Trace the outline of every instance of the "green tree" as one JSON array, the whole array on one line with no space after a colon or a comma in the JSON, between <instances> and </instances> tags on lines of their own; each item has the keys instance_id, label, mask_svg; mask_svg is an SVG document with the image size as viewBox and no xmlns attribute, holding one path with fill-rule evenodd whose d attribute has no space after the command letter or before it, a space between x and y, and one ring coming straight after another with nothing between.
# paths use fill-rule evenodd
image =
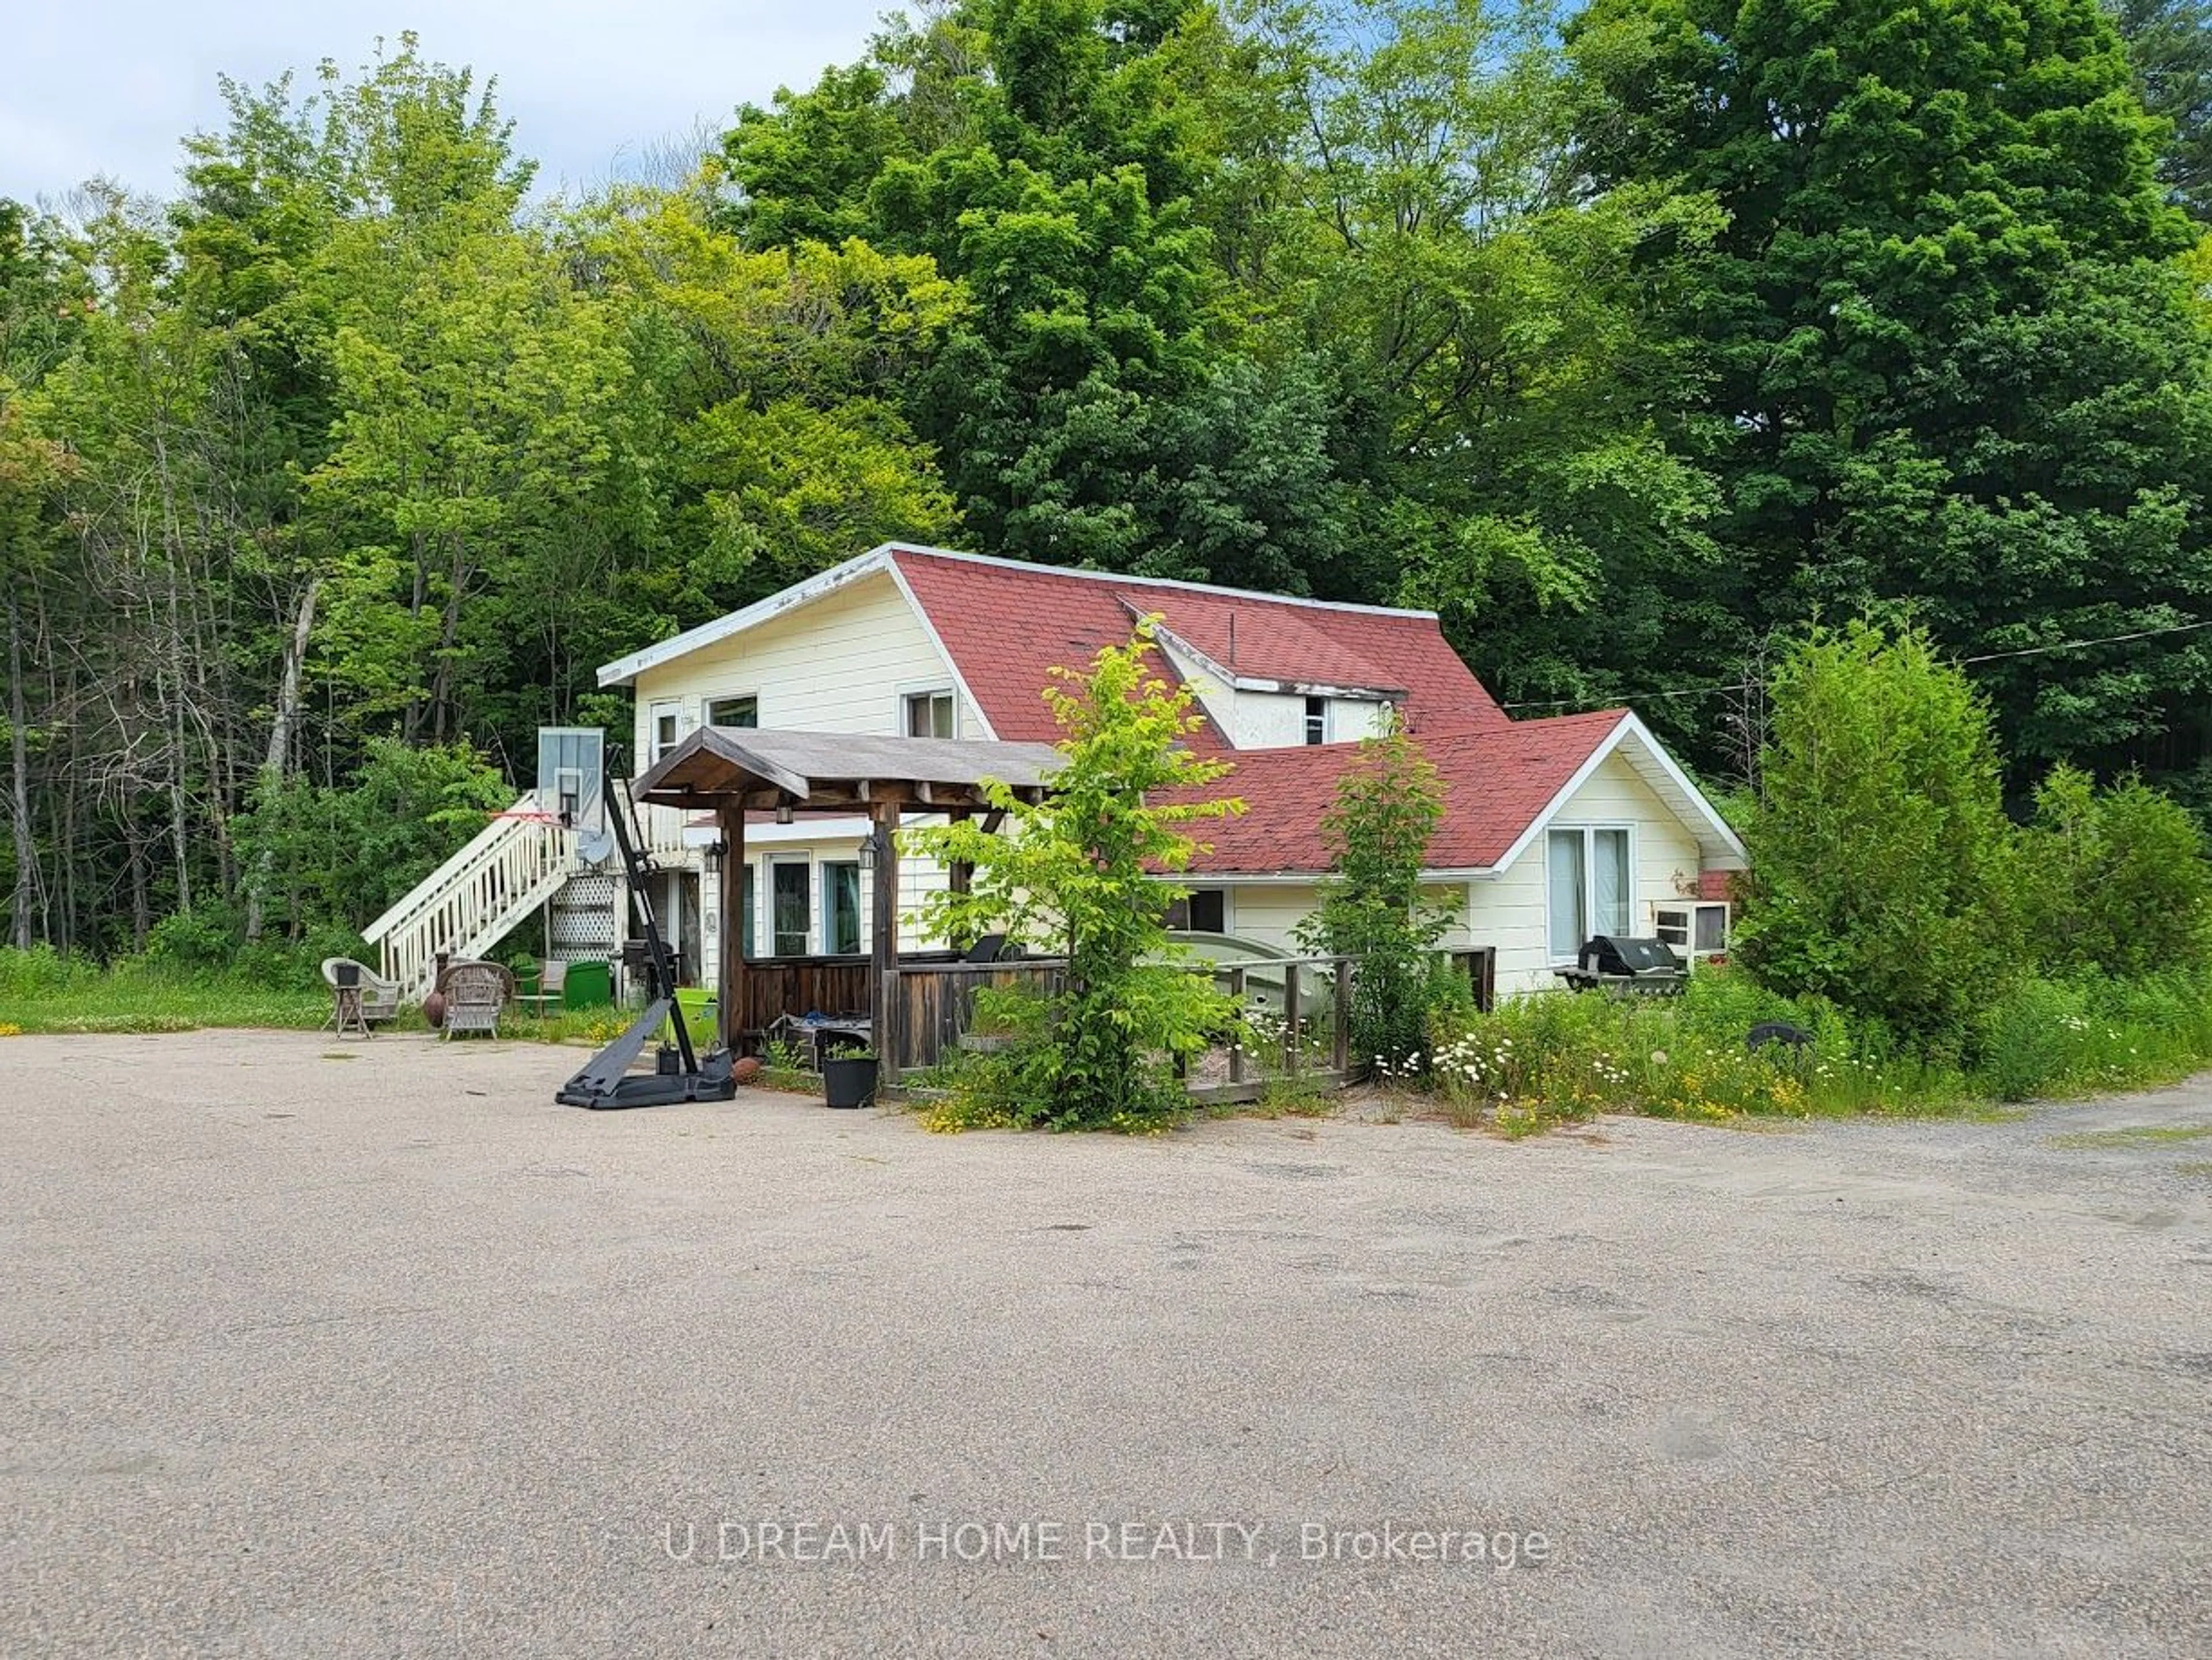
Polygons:
<instances>
[{"instance_id":1,"label":"green tree","mask_svg":"<svg viewBox=\"0 0 2212 1660\"><path fill-rule=\"evenodd\" d=\"M623 597L662 631L690 625L797 582L881 540L948 538L957 520L933 454L902 414L899 394L968 310L964 295L924 255L887 255L857 240L753 252L713 222L696 192L616 197L584 217L575 234L622 321L641 379L659 393L651 447L664 472L665 533L680 554L633 574Z\"/></svg>"},{"instance_id":2,"label":"green tree","mask_svg":"<svg viewBox=\"0 0 2212 1660\"><path fill-rule=\"evenodd\" d=\"M2188 811L2133 775L2103 791L2080 769L2059 767L2037 788L2034 818L2025 837L2022 856L2029 897L2029 935L2044 962L2062 969L2088 968L2123 979L2201 968L2212 955L2212 869L2203 831Z\"/></svg>"},{"instance_id":3,"label":"green tree","mask_svg":"<svg viewBox=\"0 0 2212 1660\"><path fill-rule=\"evenodd\" d=\"M1430 606L1492 689L1504 698L1604 700L1680 672L1679 639L1728 639L1732 620L1711 602L1715 489L1692 455L1671 452L1661 435L1662 412L1692 393L1698 368L1671 330L1650 325L1657 301L1675 291L1721 222L1707 200L1650 187L1586 198L1569 147L1574 101L1548 7L1452 0L1341 0L1266 6L1258 20L1280 126L1243 121L1248 200L1268 204L1239 222L1261 287L1309 351L1329 363L1338 419L1334 444L1356 503L1348 541L1372 551L1343 562L1334 590ZM1603 616L1610 649L1589 651L1590 618Z\"/></svg>"},{"instance_id":4,"label":"green tree","mask_svg":"<svg viewBox=\"0 0 2212 1660\"><path fill-rule=\"evenodd\" d=\"M1350 1034L1355 1053L1379 1067L1398 1067L1425 1056L1428 1049L1426 1017L1435 964L1434 950L1450 918L1423 894L1420 879L1427 847L1445 812L1442 779L1395 719L1386 732L1362 740L1358 757L1339 777L1334 802L1320 823L1331 857L1331 879L1322 886L1319 907L1298 925L1297 938L1305 949L1355 958Z\"/></svg>"},{"instance_id":5,"label":"green tree","mask_svg":"<svg viewBox=\"0 0 2212 1660\"><path fill-rule=\"evenodd\" d=\"M295 939L320 927L360 929L486 827L489 815L514 800L514 788L484 756L468 745L410 745L386 737L368 739L362 764L344 784L324 787L300 775L261 778L237 828L241 848L250 860L273 873L266 903L270 923Z\"/></svg>"},{"instance_id":6,"label":"green tree","mask_svg":"<svg viewBox=\"0 0 2212 1660\"><path fill-rule=\"evenodd\" d=\"M331 356L342 407L334 448L310 482L325 509L359 525L362 533L338 568L321 634L333 671L349 687L357 716L399 715L403 733L442 742L466 729L476 708L469 690L502 678L510 620L479 596L539 593L528 556L585 514L628 456L622 447L629 367L605 305L571 286L551 248L494 217L422 243L410 227L376 222L349 258L379 262L398 283L364 278L333 337Z\"/></svg>"},{"instance_id":7,"label":"green tree","mask_svg":"<svg viewBox=\"0 0 2212 1660\"><path fill-rule=\"evenodd\" d=\"M2160 165L2160 179L2200 221L2212 222L2212 0L2106 0L2106 6L2129 48L2149 112L2172 124Z\"/></svg>"},{"instance_id":8,"label":"green tree","mask_svg":"<svg viewBox=\"0 0 2212 1660\"><path fill-rule=\"evenodd\" d=\"M1728 551L1716 596L1756 634L1829 610L1911 597L1936 639L1961 656L2033 650L1979 671L2020 763L2078 753L2172 765L2203 741L2196 711L2212 686L2212 650L2160 636L2086 650L2069 642L2152 631L2198 619L2212 591L2212 526L2206 520L2207 358L2172 258L2192 236L2154 174L2160 124L2143 112L2124 49L2094 0L1830 5L1820 0L1597 0L1569 32L1589 94L1579 136L1598 185L1711 195L1728 213L1711 258L1670 308L1674 327L1697 344L1708 382L1672 433L1678 453L1710 455L1724 486L1714 532Z\"/></svg>"},{"instance_id":9,"label":"green tree","mask_svg":"<svg viewBox=\"0 0 2212 1660\"><path fill-rule=\"evenodd\" d=\"M1772 727L1744 837L1751 855L1732 950L1760 982L1787 995L1819 995L1855 1012L1875 1016L1911 1038L1954 1045L1964 1040L1973 1012L2019 970L2016 864L1988 707L1959 670L1939 660L1926 634L1855 623L1841 631L1818 629L1776 669L1771 687Z\"/></svg>"},{"instance_id":10,"label":"green tree","mask_svg":"<svg viewBox=\"0 0 2212 1660\"><path fill-rule=\"evenodd\" d=\"M1146 622L1127 646L1103 648L1085 673L1059 669L1044 693L1063 735L1058 745L1065 759L1042 805L1022 800L1000 784L989 787L988 800L1006 821L997 833L967 820L902 832L903 850L974 867L970 889L933 893L924 909L925 927L942 938L972 939L989 931L1066 959L1066 979L1024 1049L1009 1066L997 1108L1016 1122L1058 1128L1143 1128L1182 1105L1171 1063L1195 1054L1236 1018L1233 1006L1209 980L1171 963L1167 919L1170 904L1188 893L1173 880L1200 849L1184 827L1241 812L1242 802L1206 793L1231 769L1224 763L1199 758L1185 745L1204 721L1194 693L1154 675L1152 622Z\"/></svg>"}]
</instances>

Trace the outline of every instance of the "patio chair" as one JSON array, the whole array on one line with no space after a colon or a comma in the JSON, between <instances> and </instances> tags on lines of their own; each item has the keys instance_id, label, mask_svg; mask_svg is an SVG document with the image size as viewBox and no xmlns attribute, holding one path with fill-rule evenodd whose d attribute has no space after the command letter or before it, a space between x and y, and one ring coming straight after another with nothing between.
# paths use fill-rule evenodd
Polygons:
<instances>
[{"instance_id":1,"label":"patio chair","mask_svg":"<svg viewBox=\"0 0 2212 1660\"><path fill-rule=\"evenodd\" d=\"M484 1032L496 1038L498 1017L514 992L513 974L503 965L490 962L465 961L450 964L440 983L447 997L442 1037L448 1039L462 1032Z\"/></svg>"},{"instance_id":2,"label":"patio chair","mask_svg":"<svg viewBox=\"0 0 2212 1660\"><path fill-rule=\"evenodd\" d=\"M557 1012L563 1007L568 965L566 961L541 958L538 991L518 994L516 1000L522 1008L541 1018L548 1012Z\"/></svg>"},{"instance_id":3,"label":"patio chair","mask_svg":"<svg viewBox=\"0 0 2212 1660\"><path fill-rule=\"evenodd\" d=\"M337 996L331 1025L342 1031L349 1029L348 1022L357 1015L361 1030L397 1018L400 989L396 982L384 979L366 965L349 958L334 957L322 961L322 975ZM349 999L349 990L356 994Z\"/></svg>"}]
</instances>

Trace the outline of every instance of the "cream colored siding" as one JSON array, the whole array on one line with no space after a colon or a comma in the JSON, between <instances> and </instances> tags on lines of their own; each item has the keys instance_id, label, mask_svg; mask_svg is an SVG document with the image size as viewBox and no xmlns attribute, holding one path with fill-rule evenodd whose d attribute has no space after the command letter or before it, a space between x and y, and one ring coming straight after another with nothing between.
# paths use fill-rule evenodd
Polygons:
<instances>
[{"instance_id":1,"label":"cream colored siding","mask_svg":"<svg viewBox=\"0 0 2212 1660\"><path fill-rule=\"evenodd\" d=\"M1629 827L1633 887L1629 911L1633 929L1648 932L1651 904L1694 889L1701 857L1696 839L1643 781L1626 759L1615 752L1562 806L1547 828ZM1500 993L1556 987L1548 946L1546 835L1539 834L1511 866L1496 877L1472 883L1474 939L1498 946L1498 982Z\"/></svg>"},{"instance_id":2,"label":"cream colored siding","mask_svg":"<svg viewBox=\"0 0 2212 1660\"><path fill-rule=\"evenodd\" d=\"M635 683L638 755L649 755L648 712L656 702L678 702L683 733L696 729L706 702L745 694L758 697L760 726L781 729L894 734L902 732L902 693L955 686L950 667L890 575L878 573L740 634L641 673ZM957 700L957 736L987 736L981 716L964 696Z\"/></svg>"},{"instance_id":3,"label":"cream colored siding","mask_svg":"<svg viewBox=\"0 0 2212 1660\"><path fill-rule=\"evenodd\" d=\"M1229 892L1227 931L1230 934L1302 953L1305 951L1295 935L1298 923L1319 905L1319 891L1315 885L1267 882L1212 884L1200 877L1188 885L1196 886L1225 885ZM1446 914L1451 923L1439 944L1446 949L1469 944L1468 909L1466 884L1440 884L1423 890L1426 901Z\"/></svg>"},{"instance_id":4,"label":"cream colored siding","mask_svg":"<svg viewBox=\"0 0 2212 1660\"><path fill-rule=\"evenodd\" d=\"M1227 926L1230 934L1291 950L1299 949L1293 933L1297 922L1311 911L1318 901L1313 886L1279 884L1229 885Z\"/></svg>"},{"instance_id":5,"label":"cream colored siding","mask_svg":"<svg viewBox=\"0 0 2212 1660\"><path fill-rule=\"evenodd\" d=\"M655 706L677 705L680 737L696 729L709 702L746 695L757 697L762 727L893 735L903 732L903 696L909 692L955 690L957 734L964 738L988 736L982 719L957 688L946 661L889 574L872 575L736 635L641 673L635 684L636 755L651 756L651 723ZM777 845L809 850L816 858L851 858L859 831ZM672 809L652 809L672 826L679 817ZM812 937L820 933L818 874ZM870 883L863 881L864 928L870 904ZM756 842L746 850L756 864L763 855L763 843ZM765 935L764 902L756 927ZM719 941L709 940L710 956L719 958Z\"/></svg>"}]
</instances>

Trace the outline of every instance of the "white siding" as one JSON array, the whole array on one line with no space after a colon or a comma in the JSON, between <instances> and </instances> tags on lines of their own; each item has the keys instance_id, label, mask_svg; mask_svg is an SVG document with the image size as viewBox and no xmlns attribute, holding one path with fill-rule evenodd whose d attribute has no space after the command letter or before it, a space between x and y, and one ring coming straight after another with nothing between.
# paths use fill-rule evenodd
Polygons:
<instances>
[{"instance_id":1,"label":"white siding","mask_svg":"<svg viewBox=\"0 0 2212 1660\"><path fill-rule=\"evenodd\" d=\"M1306 696L1244 690L1237 692L1235 742L1239 748L1275 748L1300 746L1306 743ZM1355 742L1376 733L1386 706L1381 700L1333 697L1328 699L1327 741L1333 743Z\"/></svg>"},{"instance_id":2,"label":"white siding","mask_svg":"<svg viewBox=\"0 0 2212 1660\"><path fill-rule=\"evenodd\" d=\"M635 753L642 763L650 757L650 723L655 705L677 704L680 735L699 727L708 703L725 697L757 696L762 727L893 735L902 733L905 693L956 688L951 668L889 573L873 575L737 635L641 673L634 687ZM964 738L986 736L985 723L963 695L957 698L957 733ZM860 831L834 838L843 852L823 851L820 856L849 857ZM674 810L652 809L657 819L677 823ZM813 847L829 836L826 831L802 845ZM757 863L762 852L756 844L747 853Z\"/></svg>"},{"instance_id":3,"label":"white siding","mask_svg":"<svg viewBox=\"0 0 2212 1660\"><path fill-rule=\"evenodd\" d=\"M1630 911L1633 927L1648 931L1651 904L1694 890L1701 858L1695 837L1647 787L1626 759L1616 752L1565 802L1551 823L1553 828L1628 825L1632 831L1632 882ZM1472 883L1474 939L1498 946L1498 983L1500 993L1555 988L1548 946L1545 836L1540 835L1510 866L1496 877Z\"/></svg>"},{"instance_id":4,"label":"white siding","mask_svg":"<svg viewBox=\"0 0 2212 1660\"><path fill-rule=\"evenodd\" d=\"M1225 885L1230 890L1228 933L1295 952L1304 951L1296 936L1297 927L1319 903L1318 888L1312 884L1208 882L1203 876L1188 879L1188 886ZM1427 902L1446 912L1451 924L1439 943L1443 948L1456 948L1470 944L1469 912L1466 884L1437 885L1423 890Z\"/></svg>"},{"instance_id":5,"label":"white siding","mask_svg":"<svg viewBox=\"0 0 2212 1660\"><path fill-rule=\"evenodd\" d=\"M953 687L951 670L889 574L878 573L735 636L642 672L635 682L637 755L649 753L648 711L655 702L678 702L683 733L696 729L705 704L718 698L748 695L758 697L762 727L895 735L902 730L901 699L904 692ZM972 703L958 699L957 736L984 737L985 726Z\"/></svg>"}]
</instances>

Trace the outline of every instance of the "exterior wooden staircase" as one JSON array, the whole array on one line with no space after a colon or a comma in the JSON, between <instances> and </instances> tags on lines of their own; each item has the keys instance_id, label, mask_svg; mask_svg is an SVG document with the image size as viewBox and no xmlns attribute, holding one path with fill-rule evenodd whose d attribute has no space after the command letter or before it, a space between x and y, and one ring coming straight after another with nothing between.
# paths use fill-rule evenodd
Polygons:
<instances>
[{"instance_id":1,"label":"exterior wooden staircase","mask_svg":"<svg viewBox=\"0 0 2212 1660\"><path fill-rule=\"evenodd\" d=\"M382 976L398 983L402 1000L418 1000L431 989L440 953L459 959L483 955L535 911L547 904L580 869L574 833L535 815L539 803L534 793L519 798L510 815L498 818L363 931L363 938L380 950Z\"/></svg>"}]
</instances>

